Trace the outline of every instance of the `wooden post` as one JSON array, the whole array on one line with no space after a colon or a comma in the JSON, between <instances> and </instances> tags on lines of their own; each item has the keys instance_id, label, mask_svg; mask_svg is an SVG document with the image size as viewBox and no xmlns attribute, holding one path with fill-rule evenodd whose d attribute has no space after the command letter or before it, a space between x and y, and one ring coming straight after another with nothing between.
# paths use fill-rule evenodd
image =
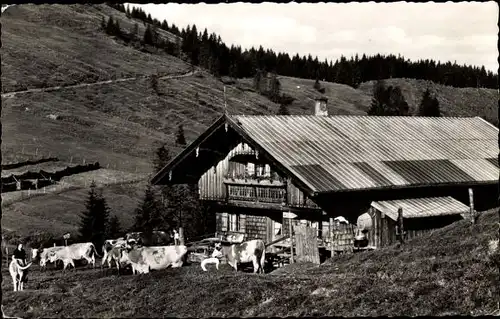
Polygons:
<instances>
[{"instance_id":1,"label":"wooden post","mask_svg":"<svg viewBox=\"0 0 500 319\"><path fill-rule=\"evenodd\" d=\"M290 240L290 254L291 252L290 260L290 264L292 264L294 263L294 259L293 242L294 237L293 235L293 231L292 220L293 219L289 218L289 222Z\"/></svg>"},{"instance_id":2,"label":"wooden post","mask_svg":"<svg viewBox=\"0 0 500 319\"><path fill-rule=\"evenodd\" d=\"M179 241L180 245L184 245L184 238L183 227L179 227Z\"/></svg>"},{"instance_id":3,"label":"wooden post","mask_svg":"<svg viewBox=\"0 0 500 319\"><path fill-rule=\"evenodd\" d=\"M397 227L397 231L396 235L399 235L399 240L402 245L404 242L404 234L403 215L403 209L400 207L398 210L398 218Z\"/></svg>"},{"instance_id":4,"label":"wooden post","mask_svg":"<svg viewBox=\"0 0 500 319\"><path fill-rule=\"evenodd\" d=\"M333 219L331 216L329 219L329 246L331 254L332 258L334 253L333 248Z\"/></svg>"},{"instance_id":5,"label":"wooden post","mask_svg":"<svg viewBox=\"0 0 500 319\"><path fill-rule=\"evenodd\" d=\"M470 214L469 218L470 218L472 224L475 224L476 220L476 218L474 208L474 203L473 192L472 188L469 188L468 190L469 194L470 210Z\"/></svg>"}]
</instances>

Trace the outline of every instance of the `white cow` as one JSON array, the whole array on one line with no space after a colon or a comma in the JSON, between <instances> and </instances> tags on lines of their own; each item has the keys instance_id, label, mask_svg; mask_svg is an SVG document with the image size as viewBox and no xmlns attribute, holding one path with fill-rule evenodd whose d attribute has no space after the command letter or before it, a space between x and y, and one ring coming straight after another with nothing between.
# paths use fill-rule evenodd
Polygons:
<instances>
[{"instance_id":1,"label":"white cow","mask_svg":"<svg viewBox=\"0 0 500 319\"><path fill-rule=\"evenodd\" d=\"M219 258L226 257L228 264L234 268L237 272L237 263L245 263L252 262L254 267L254 273L261 272L259 273L264 273L263 269L265 262L265 243L261 240L257 239L244 242L240 244L226 245L216 244L216 248L212 254L212 257Z\"/></svg>"},{"instance_id":2,"label":"white cow","mask_svg":"<svg viewBox=\"0 0 500 319\"><path fill-rule=\"evenodd\" d=\"M121 238L115 239L110 239L105 241L102 248L103 250L103 256L102 260L101 267L104 266L105 262L107 262L109 268L111 268L111 261L115 260L115 262L118 262L119 257L120 259L120 254L116 255L117 251L118 250L114 250L115 247L120 247L125 248L127 244L126 240L122 237ZM113 249L114 252L111 256L110 253Z\"/></svg>"},{"instance_id":3,"label":"white cow","mask_svg":"<svg viewBox=\"0 0 500 319\"><path fill-rule=\"evenodd\" d=\"M27 271L26 270L33 264L31 263L27 264L29 265L23 266L19 265L18 260L13 257L12 256L12 260L9 266L9 271L13 281L13 285L14 291L22 291L23 289L23 284L26 280L26 275Z\"/></svg>"},{"instance_id":4,"label":"white cow","mask_svg":"<svg viewBox=\"0 0 500 319\"><path fill-rule=\"evenodd\" d=\"M122 263L131 264L133 273L148 273L152 270L157 270L164 269L170 266L173 268L181 267L183 264L184 258L187 253L187 247L184 245L179 245L175 246L166 246L131 248L122 251L122 255L120 261Z\"/></svg>"},{"instance_id":5,"label":"white cow","mask_svg":"<svg viewBox=\"0 0 500 319\"><path fill-rule=\"evenodd\" d=\"M49 260L48 261L48 256L50 252L59 250L65 247L66 246L56 246L54 247L46 248L42 249L38 249L36 248L32 249L32 260L36 260L38 257L40 261L39 262L41 268L42 266L42 269L45 269L46 265Z\"/></svg>"},{"instance_id":6,"label":"white cow","mask_svg":"<svg viewBox=\"0 0 500 319\"><path fill-rule=\"evenodd\" d=\"M63 272L70 263L75 269L74 260L86 259L89 264L92 263L94 269L95 267L95 255L101 257L97 252L93 243L89 242L87 243L79 243L66 246L59 250L52 251L48 254L50 262L54 262L58 260L62 260L64 264Z\"/></svg>"}]
</instances>

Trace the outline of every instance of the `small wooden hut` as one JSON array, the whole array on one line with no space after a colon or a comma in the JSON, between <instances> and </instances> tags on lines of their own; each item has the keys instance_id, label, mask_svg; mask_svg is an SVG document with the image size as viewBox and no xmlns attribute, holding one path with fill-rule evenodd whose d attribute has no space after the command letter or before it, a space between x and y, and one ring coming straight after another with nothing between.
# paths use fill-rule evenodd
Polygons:
<instances>
[{"instance_id":1,"label":"small wooden hut","mask_svg":"<svg viewBox=\"0 0 500 319\"><path fill-rule=\"evenodd\" d=\"M438 197L383 201L373 201L369 211L358 218L357 226L368 230L369 245L378 248L384 247L392 244L396 242L396 227L398 216L398 209L403 208L403 218L404 230L406 233L405 239L410 239L443 227L463 218L468 213L470 208L452 197Z\"/></svg>"}]
</instances>

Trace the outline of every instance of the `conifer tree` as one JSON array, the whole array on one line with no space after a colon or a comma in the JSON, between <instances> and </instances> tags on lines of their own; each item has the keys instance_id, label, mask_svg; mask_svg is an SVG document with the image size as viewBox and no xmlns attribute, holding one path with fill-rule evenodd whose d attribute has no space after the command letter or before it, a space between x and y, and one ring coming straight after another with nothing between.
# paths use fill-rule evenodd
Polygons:
<instances>
[{"instance_id":1,"label":"conifer tree","mask_svg":"<svg viewBox=\"0 0 500 319\"><path fill-rule=\"evenodd\" d=\"M154 166L155 170L156 173L160 171L171 159L170 153L169 152L165 145L161 145L156 151L156 155L153 161Z\"/></svg>"},{"instance_id":2,"label":"conifer tree","mask_svg":"<svg viewBox=\"0 0 500 319\"><path fill-rule=\"evenodd\" d=\"M430 91L431 90L427 89L426 90L423 94L422 99L419 106L418 114L419 116L438 117L442 114L440 114L439 102L436 97L431 97Z\"/></svg>"},{"instance_id":3,"label":"conifer tree","mask_svg":"<svg viewBox=\"0 0 500 319\"><path fill-rule=\"evenodd\" d=\"M81 218L79 227L80 239L83 241L90 241L97 247L101 247L108 235L107 233L108 229L109 216L110 212L105 199L102 195L102 192L99 192L94 181L92 181L85 205L86 209L81 215Z\"/></svg>"},{"instance_id":4,"label":"conifer tree","mask_svg":"<svg viewBox=\"0 0 500 319\"><path fill-rule=\"evenodd\" d=\"M151 184L148 184L146 188L142 202L139 207L135 211L135 217L133 229L136 231L141 231L149 233L156 229L161 229L164 225L164 220L162 214L162 206L160 202L156 198L154 190Z\"/></svg>"},{"instance_id":5,"label":"conifer tree","mask_svg":"<svg viewBox=\"0 0 500 319\"><path fill-rule=\"evenodd\" d=\"M122 234L120 222L117 216L116 215L112 215L110 218L109 223L107 234L109 238L117 238L121 236Z\"/></svg>"},{"instance_id":6,"label":"conifer tree","mask_svg":"<svg viewBox=\"0 0 500 319\"><path fill-rule=\"evenodd\" d=\"M153 45L153 36L152 31L149 25L149 23L146 28L144 33L143 40L144 44L149 45Z\"/></svg>"},{"instance_id":7,"label":"conifer tree","mask_svg":"<svg viewBox=\"0 0 500 319\"><path fill-rule=\"evenodd\" d=\"M176 134L176 139L175 143L179 146L186 146L186 141L184 133L183 125L181 123L178 127Z\"/></svg>"}]
</instances>

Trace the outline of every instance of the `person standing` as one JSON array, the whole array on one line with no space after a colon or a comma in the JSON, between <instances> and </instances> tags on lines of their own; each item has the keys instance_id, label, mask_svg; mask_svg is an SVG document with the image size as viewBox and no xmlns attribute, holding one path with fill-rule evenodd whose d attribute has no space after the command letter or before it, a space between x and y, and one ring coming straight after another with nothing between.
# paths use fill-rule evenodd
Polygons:
<instances>
[{"instance_id":1,"label":"person standing","mask_svg":"<svg viewBox=\"0 0 500 319\"><path fill-rule=\"evenodd\" d=\"M174 241L175 245L179 245L180 243L179 233L174 229L173 231L174 233Z\"/></svg>"},{"instance_id":2,"label":"person standing","mask_svg":"<svg viewBox=\"0 0 500 319\"><path fill-rule=\"evenodd\" d=\"M16 249L15 251L14 249L13 256L16 260L17 258L18 263L22 266L26 266L26 253L23 247L23 245L21 242Z\"/></svg>"}]
</instances>

